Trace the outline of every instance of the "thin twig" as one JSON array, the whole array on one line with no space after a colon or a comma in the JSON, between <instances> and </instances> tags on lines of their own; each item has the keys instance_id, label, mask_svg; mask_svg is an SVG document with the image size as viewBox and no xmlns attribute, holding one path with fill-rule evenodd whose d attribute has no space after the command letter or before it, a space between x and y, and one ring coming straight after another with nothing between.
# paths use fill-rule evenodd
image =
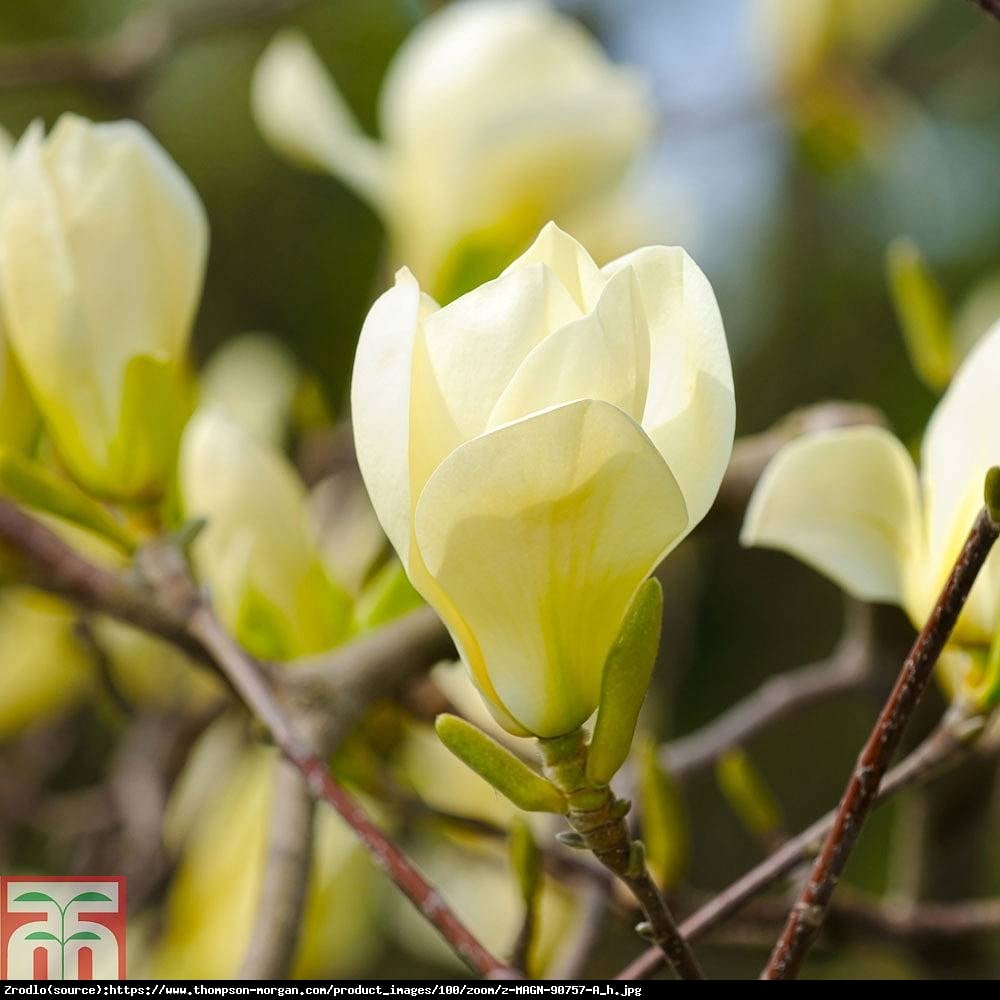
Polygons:
<instances>
[{"instance_id":1,"label":"thin twig","mask_svg":"<svg viewBox=\"0 0 1000 1000\"><path fill-rule=\"evenodd\" d=\"M632 840L625 818L629 808L627 802L617 799L608 787L589 784L586 777L586 736L580 729L564 736L538 740L545 776L565 793L568 804L567 820L580 846L588 851L631 891L647 919L640 928L648 939L652 940L679 978L697 980L705 978L690 944L679 930L670 909L650 874L642 845Z\"/></svg>"},{"instance_id":2,"label":"thin twig","mask_svg":"<svg viewBox=\"0 0 1000 1000\"><path fill-rule=\"evenodd\" d=\"M825 836L833 826L836 813L832 809L681 922L680 931L689 940L697 939L737 912L751 900L816 854ZM966 757L974 740L982 730L985 720L979 716L968 716L957 709L949 714L922 743L887 774L878 793L877 803L882 803L903 788L925 783ZM645 979L663 965L662 953L651 947L615 977L624 980Z\"/></svg>"},{"instance_id":3,"label":"thin twig","mask_svg":"<svg viewBox=\"0 0 1000 1000\"><path fill-rule=\"evenodd\" d=\"M867 679L870 660L872 629L872 609L852 600L847 606L847 622L845 634L829 658L771 678L749 695L704 726L687 735L664 744L659 751L660 765L676 777L685 777L712 765L728 750L741 744L761 730L798 710L860 687Z\"/></svg>"},{"instance_id":4,"label":"thin twig","mask_svg":"<svg viewBox=\"0 0 1000 1000\"><path fill-rule=\"evenodd\" d=\"M838 808L835 821L764 972L762 979L795 978L823 923L832 894L876 798L880 784L914 710L929 681L935 665L955 625L973 585L1000 532L1000 527L983 507L928 620L912 646L895 685L861 753Z\"/></svg>"}]
</instances>

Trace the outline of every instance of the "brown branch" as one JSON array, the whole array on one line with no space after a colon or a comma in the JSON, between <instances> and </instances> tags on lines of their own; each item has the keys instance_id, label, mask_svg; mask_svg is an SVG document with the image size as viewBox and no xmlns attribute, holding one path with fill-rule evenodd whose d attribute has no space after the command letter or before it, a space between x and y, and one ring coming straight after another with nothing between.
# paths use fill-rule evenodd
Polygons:
<instances>
[{"instance_id":1,"label":"brown branch","mask_svg":"<svg viewBox=\"0 0 1000 1000\"><path fill-rule=\"evenodd\" d=\"M795 978L823 923L832 894L876 798L880 784L914 710L929 681L938 658L952 632L976 578L1000 532L1000 527L984 507L980 512L964 546L928 620L912 646L895 685L861 753L837 811L836 819L764 972L762 979Z\"/></svg>"},{"instance_id":2,"label":"brown branch","mask_svg":"<svg viewBox=\"0 0 1000 1000\"><path fill-rule=\"evenodd\" d=\"M836 813L831 810L737 880L682 922L679 930L689 940L697 939L743 908L747 903L817 853L825 835L832 829ZM923 784L964 759L970 752L970 746L982 731L985 720L980 716L970 716L955 708L919 746L887 774L878 793L877 802L881 804L903 788ZM653 974L664 962L657 948L649 948L615 978L624 980L643 979Z\"/></svg>"},{"instance_id":3,"label":"brown branch","mask_svg":"<svg viewBox=\"0 0 1000 1000\"><path fill-rule=\"evenodd\" d=\"M219 624L212 611L190 579L181 554L170 544L152 545L138 554L137 566L145 588L90 563L64 543L52 531L6 499L0 498L0 539L21 556L31 583L159 635L216 664L254 715L263 723L279 748L298 769L313 797L333 807L356 833L373 858L467 964L481 975L513 975L477 941L435 890L342 787L332 778L317 751L299 734L297 726L277 695L263 666L247 654Z\"/></svg>"},{"instance_id":4,"label":"brown branch","mask_svg":"<svg viewBox=\"0 0 1000 1000\"><path fill-rule=\"evenodd\" d=\"M6 46L0 50L0 88L81 84L104 90L126 89L139 83L155 70L181 46L226 31L234 30L277 19L293 12L308 0L219 0L199 3L192 0L184 6L168 10L158 7L139 12L126 19L119 28L103 38L83 41L70 39L18 47Z\"/></svg>"},{"instance_id":5,"label":"brown branch","mask_svg":"<svg viewBox=\"0 0 1000 1000\"><path fill-rule=\"evenodd\" d=\"M168 641L199 662L212 664L212 659L201 643L188 633L182 620L151 600L148 594L122 576L88 561L46 526L9 501L0 497L0 540L20 556L20 569L28 582L37 588L60 596L83 608L103 613Z\"/></svg>"},{"instance_id":6,"label":"brown branch","mask_svg":"<svg viewBox=\"0 0 1000 1000\"><path fill-rule=\"evenodd\" d=\"M872 639L872 609L851 600L847 605L847 622L845 635L829 658L770 678L752 693L707 724L691 733L664 744L659 751L660 765L676 777L685 777L712 765L724 752L744 742L766 727L798 710L861 687L868 676Z\"/></svg>"},{"instance_id":7,"label":"brown branch","mask_svg":"<svg viewBox=\"0 0 1000 1000\"><path fill-rule=\"evenodd\" d=\"M271 801L267 851L253 930L238 974L238 978L256 980L284 979L289 976L297 946L308 886L314 839L314 800L299 770L287 760L279 759L275 770Z\"/></svg>"},{"instance_id":8,"label":"brown branch","mask_svg":"<svg viewBox=\"0 0 1000 1000\"><path fill-rule=\"evenodd\" d=\"M972 2L988 13L999 19L1000 19L1000 0L972 0Z\"/></svg>"},{"instance_id":9,"label":"brown branch","mask_svg":"<svg viewBox=\"0 0 1000 1000\"><path fill-rule=\"evenodd\" d=\"M1000 898L965 899L943 902L905 902L884 899L844 887L831 902L825 932L837 938L870 938L874 935L906 945L920 947L931 939L955 940L992 934L1000 930ZM741 930L755 928L773 937L773 928L781 928L787 915L787 904L779 897L755 899L745 907L740 920ZM770 949L770 939L765 943L763 934L752 938Z\"/></svg>"},{"instance_id":10,"label":"brown branch","mask_svg":"<svg viewBox=\"0 0 1000 1000\"><path fill-rule=\"evenodd\" d=\"M305 658L288 667L284 686L304 705L312 706L312 721L324 758L332 756L374 702L387 696L432 665L454 652L449 636L431 609L421 609L332 653ZM277 767L268 836L268 847L254 927L239 976L248 979L278 979L288 977L298 940L308 883L314 835L315 803L299 771L285 760ZM322 711L316 711L317 702L323 705Z\"/></svg>"}]
</instances>

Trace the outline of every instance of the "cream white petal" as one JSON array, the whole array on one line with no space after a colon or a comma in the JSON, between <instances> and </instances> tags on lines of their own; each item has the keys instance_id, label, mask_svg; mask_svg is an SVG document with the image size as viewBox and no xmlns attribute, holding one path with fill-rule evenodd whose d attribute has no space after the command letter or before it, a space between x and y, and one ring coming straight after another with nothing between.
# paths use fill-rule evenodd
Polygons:
<instances>
[{"instance_id":1,"label":"cream white petal","mask_svg":"<svg viewBox=\"0 0 1000 1000\"><path fill-rule=\"evenodd\" d=\"M404 268L397 272L395 285L381 296L371 308L361 331L352 377L351 400L355 446L360 469L378 519L403 563L407 566L410 543L410 520L412 509L410 489L411 387L414 351L424 305L419 286L412 274Z\"/></svg>"},{"instance_id":2,"label":"cream white petal","mask_svg":"<svg viewBox=\"0 0 1000 1000\"><path fill-rule=\"evenodd\" d=\"M938 406L928 426L922 448L922 476L928 510L930 548L935 555L948 545L955 520L971 487L981 497L982 483L986 470L1000 462L1000 320L992 326L966 358Z\"/></svg>"},{"instance_id":3,"label":"cream white petal","mask_svg":"<svg viewBox=\"0 0 1000 1000\"><path fill-rule=\"evenodd\" d=\"M414 378L419 393L422 380L427 386L428 396L436 390L446 409L446 419L454 429L448 449L484 430L494 406L527 354L552 331L582 315L553 271L540 261L505 273L500 277L484 284L427 317L422 326L428 368L425 379ZM416 405L414 416L416 433L424 432L419 423L425 408Z\"/></svg>"},{"instance_id":4,"label":"cream white petal","mask_svg":"<svg viewBox=\"0 0 1000 1000\"><path fill-rule=\"evenodd\" d=\"M688 523L683 497L669 469L637 424L619 409L603 401L585 400L552 409L468 442L448 457L427 483L415 510L415 538L428 572L450 604L437 608L449 625L457 614L475 646L462 648L474 672L484 670L508 713L527 730L545 737L567 732L584 722L596 707L604 661L632 595Z\"/></svg>"},{"instance_id":5,"label":"cream white petal","mask_svg":"<svg viewBox=\"0 0 1000 1000\"><path fill-rule=\"evenodd\" d=\"M409 142L416 136L464 125L478 118L490 117L496 109L537 100L538 95L565 92L600 81L614 71L598 44L578 23L536 0L476 0L450 6L420 24L406 39L389 68L380 97L380 116L384 133L394 142Z\"/></svg>"},{"instance_id":6,"label":"cream white petal","mask_svg":"<svg viewBox=\"0 0 1000 1000\"><path fill-rule=\"evenodd\" d=\"M650 335L650 365L649 386L642 426L668 463L683 491L689 514L689 530L699 522L713 503L731 454L735 425L735 401L731 366L723 325L714 293L706 276L682 249L675 247L649 247L632 252L601 269L607 279L627 266L635 272Z\"/></svg>"},{"instance_id":7,"label":"cream white petal","mask_svg":"<svg viewBox=\"0 0 1000 1000\"><path fill-rule=\"evenodd\" d=\"M989 468L1000 463L1000 322L996 322L964 360L928 425L922 448L922 477L928 524L929 587L932 592L943 583L982 503L984 477ZM982 572L972 593L963 619L987 636L991 633L1000 614L1000 562L994 553Z\"/></svg>"},{"instance_id":8,"label":"cream white petal","mask_svg":"<svg viewBox=\"0 0 1000 1000\"><path fill-rule=\"evenodd\" d=\"M305 35L298 31L286 30L276 36L258 62L252 82L251 100L254 117L264 137L279 153L304 166L327 171L340 179L378 210L385 211L387 204L387 162L383 147L365 134Z\"/></svg>"},{"instance_id":9,"label":"cream white petal","mask_svg":"<svg viewBox=\"0 0 1000 1000\"><path fill-rule=\"evenodd\" d=\"M593 398L613 403L638 422L642 418L648 388L650 343L639 290L633 270L625 267L608 281L593 312L557 330L541 342L524 360L493 409L487 425L490 429L558 404L578 399Z\"/></svg>"},{"instance_id":10,"label":"cream white petal","mask_svg":"<svg viewBox=\"0 0 1000 1000\"><path fill-rule=\"evenodd\" d=\"M577 240L561 229L553 222L548 222L528 249L507 268L505 273L509 273L535 262L542 262L557 276L582 312L589 312L594 308L606 282L587 250Z\"/></svg>"},{"instance_id":11,"label":"cream white petal","mask_svg":"<svg viewBox=\"0 0 1000 1000\"><path fill-rule=\"evenodd\" d=\"M909 580L922 555L921 514L915 465L901 443L891 433L876 427L858 427L806 435L784 447L766 469L751 498L741 536L743 544L781 549L808 563L858 599L903 605Z\"/></svg>"},{"instance_id":12,"label":"cream white petal","mask_svg":"<svg viewBox=\"0 0 1000 1000\"><path fill-rule=\"evenodd\" d=\"M94 124L70 114L61 116L42 151L64 226L81 295L82 314L95 349L118 358L124 353L176 358L184 352L200 295L208 248L208 225L205 210L191 183L145 128L131 120Z\"/></svg>"},{"instance_id":13,"label":"cream white petal","mask_svg":"<svg viewBox=\"0 0 1000 1000\"><path fill-rule=\"evenodd\" d=\"M29 128L16 147L7 171L7 188L0 213L0 270L3 282L2 306L8 339L21 364L41 410L56 427L75 428L75 440L82 440L87 454L101 453L104 442L112 435L115 415L101 378L111 365L94 366L89 338L77 335L72 303L77 287L71 249L61 226L55 194L44 169L42 157L44 134L38 121ZM63 376L68 367L75 374L69 385Z\"/></svg>"}]
</instances>

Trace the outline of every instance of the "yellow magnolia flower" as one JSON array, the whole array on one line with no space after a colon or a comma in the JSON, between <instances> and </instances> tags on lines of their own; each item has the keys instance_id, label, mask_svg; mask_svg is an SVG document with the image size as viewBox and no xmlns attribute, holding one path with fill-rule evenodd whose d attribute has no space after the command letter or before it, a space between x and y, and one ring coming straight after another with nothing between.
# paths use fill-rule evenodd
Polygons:
<instances>
[{"instance_id":1,"label":"yellow magnolia flower","mask_svg":"<svg viewBox=\"0 0 1000 1000\"><path fill-rule=\"evenodd\" d=\"M208 584L222 620L254 654L266 658L284 660L329 649L345 639L351 600L329 577L311 532L305 489L294 470L280 453L255 440L253 435L218 406L198 412L187 426L182 441L179 468L180 486L185 512L190 518L205 518L208 523L194 543L194 559L201 579Z\"/></svg>"},{"instance_id":2,"label":"yellow magnolia flower","mask_svg":"<svg viewBox=\"0 0 1000 1000\"><path fill-rule=\"evenodd\" d=\"M199 297L207 247L207 225L202 205L190 184L144 128L130 121L96 125L67 113L46 139L39 123L30 127L15 149L6 172L0 220L0 270L3 286L2 306L8 337L38 408L62 458L75 477L92 490L118 498L144 499L158 496L171 472L184 413L183 361L194 311Z\"/></svg>"},{"instance_id":3,"label":"yellow magnolia flower","mask_svg":"<svg viewBox=\"0 0 1000 1000\"><path fill-rule=\"evenodd\" d=\"M37 427L37 415L7 342L0 311L0 448L5 447L20 451L28 447ZM8 134L0 127L0 201L5 189L5 181L12 145Z\"/></svg>"},{"instance_id":4,"label":"yellow magnolia flower","mask_svg":"<svg viewBox=\"0 0 1000 1000\"><path fill-rule=\"evenodd\" d=\"M564 218L612 190L653 131L652 110L646 86L631 69L612 65L597 44L576 22L533 0L477 0L450 6L428 18L404 43L389 69L380 100L381 144L366 137L305 38L295 33L280 34L262 58L253 83L253 110L262 133L279 152L309 167L326 170L342 179L379 212L391 234L396 260L405 261L435 294L469 283L463 269L495 275L549 218Z\"/></svg>"},{"instance_id":5,"label":"yellow magnolia flower","mask_svg":"<svg viewBox=\"0 0 1000 1000\"><path fill-rule=\"evenodd\" d=\"M417 590L442 616L491 711L511 733L553 737L576 729L597 707L603 665L634 594L652 570L707 512L727 464L733 439L734 401L729 356L716 301L706 277L680 248L645 247L600 269L577 242L550 224L526 253L497 278L439 309L405 269L370 311L360 337L351 393L358 460L377 515Z\"/></svg>"},{"instance_id":6,"label":"yellow magnolia flower","mask_svg":"<svg viewBox=\"0 0 1000 1000\"><path fill-rule=\"evenodd\" d=\"M920 478L907 449L889 432L880 428L860 427L811 434L789 444L774 459L759 482L748 509L742 536L744 544L782 549L810 564L859 599L896 604L904 608L916 627L923 627L983 501L984 475L991 466L1000 463L1000 395L1000 323L995 323L964 361L930 421L922 444ZM992 554L980 574L952 637L954 645L979 650L993 642L1000 624L1000 556Z\"/></svg>"}]
</instances>

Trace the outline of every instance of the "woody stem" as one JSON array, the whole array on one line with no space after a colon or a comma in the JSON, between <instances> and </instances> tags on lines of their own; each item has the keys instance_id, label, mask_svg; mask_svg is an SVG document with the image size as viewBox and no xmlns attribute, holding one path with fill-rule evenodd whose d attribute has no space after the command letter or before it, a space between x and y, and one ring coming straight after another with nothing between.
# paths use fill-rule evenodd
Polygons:
<instances>
[{"instance_id":1,"label":"woody stem","mask_svg":"<svg viewBox=\"0 0 1000 1000\"><path fill-rule=\"evenodd\" d=\"M632 840L625 822L630 803L616 797L608 786L593 785L586 778L587 745L583 732L578 730L565 736L539 740L546 775L565 795L569 804L567 820L580 839L579 843L631 890L646 917L649 936L660 949L679 979L705 979L704 975L690 946L680 933L671 912L649 872L641 842Z\"/></svg>"}]
</instances>

